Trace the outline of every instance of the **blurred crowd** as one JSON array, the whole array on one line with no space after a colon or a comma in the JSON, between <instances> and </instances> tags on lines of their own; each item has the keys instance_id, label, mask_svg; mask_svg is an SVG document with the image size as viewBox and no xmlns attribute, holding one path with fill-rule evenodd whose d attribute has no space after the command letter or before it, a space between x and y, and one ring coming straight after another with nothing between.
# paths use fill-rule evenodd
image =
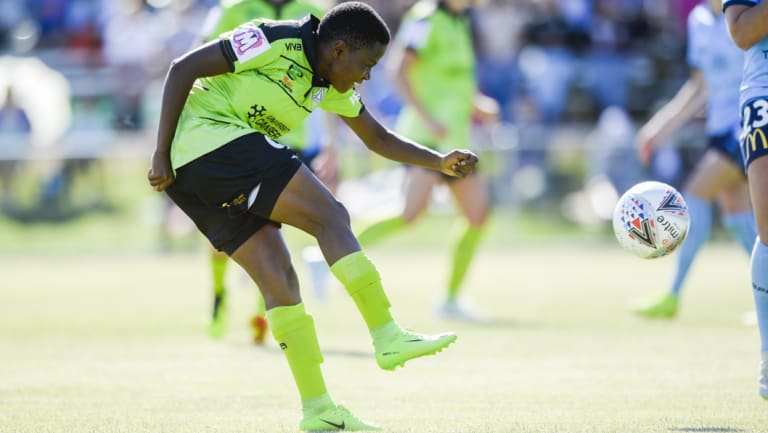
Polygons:
<instances>
[{"instance_id":1,"label":"blurred crowd","mask_svg":"<svg viewBox=\"0 0 768 433\"><path fill-rule=\"evenodd\" d=\"M478 3L473 12L478 56L478 71L483 89L501 103L507 121L537 119L555 121L581 116L594 116L607 106L625 107L633 113L647 111L659 94L670 90L658 84L684 75L684 25L686 13L698 2L689 0L486 0ZM165 73L169 60L189 49L210 7L217 5L217 0L0 0L0 54L42 57L52 68L75 75L72 90L75 97L100 93L121 95L113 103L119 121L115 126L128 128L141 126L142 120L137 112L143 92L150 81ZM413 0L370 0L371 4L381 12L394 31L398 25L399 17ZM109 67L115 72L111 80L91 80L87 74ZM316 1L320 6L327 7L331 1Z\"/></svg>"},{"instance_id":2,"label":"blurred crowd","mask_svg":"<svg viewBox=\"0 0 768 433\"><path fill-rule=\"evenodd\" d=\"M500 103L504 123L519 126L519 141L544 147L550 141L551 125L578 122L596 124L601 119L613 123L640 121L674 93L689 72L685 63L685 18L697 0L479 0L472 11L480 89ZM0 0L0 105L7 106L1 113L10 112L19 107L27 112L30 120L0 121L0 127L48 131L42 147L64 136L61 125L48 126L54 116L67 121L66 129L122 131L146 131L154 128L160 84L171 60L191 48L210 8L216 6L219 0ZM368 106L378 111L385 120L399 109L399 99L383 66L363 88ZM414 0L368 0L383 16L395 34L401 16ZM36 73L28 73L30 61L38 68L56 72L66 81L66 87L50 85L49 80L35 80ZM334 0L316 1L320 7L331 7ZM54 93L64 93L64 103L49 95ZM60 115L53 116L46 114L55 108Z\"/></svg>"}]
</instances>

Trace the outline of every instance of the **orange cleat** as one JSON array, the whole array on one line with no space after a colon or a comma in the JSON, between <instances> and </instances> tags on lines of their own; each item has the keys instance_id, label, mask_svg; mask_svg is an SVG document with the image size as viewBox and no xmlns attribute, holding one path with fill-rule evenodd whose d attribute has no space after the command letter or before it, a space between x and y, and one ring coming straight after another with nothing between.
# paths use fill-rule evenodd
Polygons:
<instances>
[{"instance_id":1,"label":"orange cleat","mask_svg":"<svg viewBox=\"0 0 768 433\"><path fill-rule=\"evenodd\" d=\"M253 333L253 339L256 344L263 345L265 342L266 337L268 328L268 323L265 316L256 314L252 319L250 323Z\"/></svg>"}]
</instances>

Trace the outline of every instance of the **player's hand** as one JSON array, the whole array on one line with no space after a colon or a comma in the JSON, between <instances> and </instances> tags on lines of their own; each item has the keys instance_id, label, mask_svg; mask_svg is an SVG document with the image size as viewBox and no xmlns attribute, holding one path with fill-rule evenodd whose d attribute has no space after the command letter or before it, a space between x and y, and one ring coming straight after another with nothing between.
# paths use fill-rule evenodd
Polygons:
<instances>
[{"instance_id":1,"label":"player's hand","mask_svg":"<svg viewBox=\"0 0 768 433\"><path fill-rule=\"evenodd\" d=\"M454 177L465 177L473 173L479 160L475 154L467 150L454 150L443 156L441 163L441 172Z\"/></svg>"},{"instance_id":2,"label":"player's hand","mask_svg":"<svg viewBox=\"0 0 768 433\"><path fill-rule=\"evenodd\" d=\"M334 145L326 144L318 155L311 162L312 170L321 181L333 191L334 191L340 180L339 167L339 160L338 151Z\"/></svg>"},{"instance_id":3,"label":"player's hand","mask_svg":"<svg viewBox=\"0 0 768 433\"><path fill-rule=\"evenodd\" d=\"M170 154L155 152L152 157L151 166L148 173L148 180L153 189L159 192L163 191L175 181L170 162Z\"/></svg>"}]
</instances>

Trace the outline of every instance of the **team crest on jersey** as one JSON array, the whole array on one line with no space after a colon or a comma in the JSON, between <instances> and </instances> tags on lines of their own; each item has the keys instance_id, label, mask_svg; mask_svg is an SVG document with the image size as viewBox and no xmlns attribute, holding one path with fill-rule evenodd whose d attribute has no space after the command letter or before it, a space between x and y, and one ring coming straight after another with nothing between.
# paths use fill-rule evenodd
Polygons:
<instances>
[{"instance_id":1,"label":"team crest on jersey","mask_svg":"<svg viewBox=\"0 0 768 433\"><path fill-rule=\"evenodd\" d=\"M361 103L361 99L360 94L356 91L358 90L354 90L352 94L351 94L349 98L351 103L354 105L357 105Z\"/></svg>"},{"instance_id":2,"label":"team crest on jersey","mask_svg":"<svg viewBox=\"0 0 768 433\"><path fill-rule=\"evenodd\" d=\"M242 63L247 61L268 50L270 45L265 35L261 29L257 27L244 26L236 29L230 37L230 42L238 61Z\"/></svg>"},{"instance_id":3,"label":"team crest on jersey","mask_svg":"<svg viewBox=\"0 0 768 433\"><path fill-rule=\"evenodd\" d=\"M313 91L312 96L312 101L313 107L317 106L321 103L324 98L326 94L326 89L324 88L317 88Z\"/></svg>"}]
</instances>

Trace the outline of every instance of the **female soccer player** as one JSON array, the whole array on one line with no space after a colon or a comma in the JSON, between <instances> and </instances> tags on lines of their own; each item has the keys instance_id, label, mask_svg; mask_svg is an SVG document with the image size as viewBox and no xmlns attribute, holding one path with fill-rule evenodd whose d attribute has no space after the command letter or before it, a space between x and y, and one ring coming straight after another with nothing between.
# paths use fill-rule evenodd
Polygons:
<instances>
[{"instance_id":1,"label":"female soccer player","mask_svg":"<svg viewBox=\"0 0 768 433\"><path fill-rule=\"evenodd\" d=\"M739 89L744 59L744 53L727 37L727 25L721 10L722 0L710 0L693 8L688 17L688 62L691 68L691 76L673 98L666 104L637 132L637 143L639 156L643 163L648 164L653 150L658 143L706 108L707 149L687 181L683 193L690 212L691 224L686 240L679 248L674 276L666 293L635 310L639 315L650 318L673 318L678 311L679 299L683 284L696 255L709 238L712 220L711 202L716 199L723 216L723 224L747 252L751 252L756 236L754 219L746 180L741 163L741 153L738 141L739 127Z\"/></svg>"},{"instance_id":2,"label":"female soccer player","mask_svg":"<svg viewBox=\"0 0 768 433\"><path fill-rule=\"evenodd\" d=\"M206 41L218 39L219 35L231 30L243 23L255 18L266 18L275 20L300 19L309 13L319 17L323 15L323 11L311 2L302 0L223 0L210 10L202 31ZM289 145L304 163L311 168L333 193L338 179L334 146L325 146L322 158L314 158L320 155L317 149L309 149L308 136L306 125L301 124L292 129L289 133L281 137L281 143ZM221 337L227 330L228 292L225 285L226 273L229 262L227 254L212 248L210 259L213 295L213 306L211 320L208 327L209 334L216 338ZM264 343L267 332L264 299L258 294L257 311L250 321L254 340L258 345ZM314 170L319 161L331 161L326 167L320 167L320 175Z\"/></svg>"},{"instance_id":3,"label":"female soccer player","mask_svg":"<svg viewBox=\"0 0 768 433\"><path fill-rule=\"evenodd\" d=\"M765 56L768 51L768 3L761 0L725 0L723 6L731 37L738 47L746 50L740 97L742 122L741 146L756 223L758 236L752 251L751 266L751 277L761 343L761 370L759 382L759 393L764 399L768 399L768 246L765 242L768 238L768 158L763 157L768 155L768 78L768 61Z\"/></svg>"},{"instance_id":4,"label":"female soccer player","mask_svg":"<svg viewBox=\"0 0 768 433\"><path fill-rule=\"evenodd\" d=\"M411 359L440 351L457 339L455 334L422 335L402 329L393 319L378 271L361 249L350 228L349 213L295 155L293 151L276 141L317 107L338 114L372 151L399 162L418 165L460 178L473 173L478 157L467 151L435 152L389 131L367 112L353 86L369 79L371 71L383 55L391 37L386 25L374 10L360 2L346 2L331 8L320 22L313 16L301 21L255 20L173 61L164 84L157 142L147 180L156 191L166 191L172 200L189 215L213 246L227 253L245 269L262 291L273 335L286 356L301 397L303 413L301 430L372 430L378 427L353 416L347 409L336 405L328 394L320 368L323 360L312 317L304 310L296 274L279 227L283 222L314 235L329 266L353 299L372 336L376 361L384 370L392 370Z\"/></svg>"},{"instance_id":5,"label":"female soccer player","mask_svg":"<svg viewBox=\"0 0 768 433\"><path fill-rule=\"evenodd\" d=\"M396 39L397 83L406 105L398 117L396 129L407 136L413 137L434 149L446 150L458 146L468 148L470 139L470 129L473 113L486 122L497 122L499 109L496 101L480 93L477 88L470 22L468 11L474 0L449 0L438 2L426 0L417 2L405 15ZM482 236L483 230L488 220L490 205L485 182L478 174L459 179L418 167L409 167L405 185L405 204L401 214L374 223L359 234L360 243L367 248L387 236L414 222L427 209L434 186L446 182L465 221L456 236L450 269L443 301L437 306L436 313L442 317L475 321L482 318L459 302L459 293Z\"/></svg>"}]
</instances>

